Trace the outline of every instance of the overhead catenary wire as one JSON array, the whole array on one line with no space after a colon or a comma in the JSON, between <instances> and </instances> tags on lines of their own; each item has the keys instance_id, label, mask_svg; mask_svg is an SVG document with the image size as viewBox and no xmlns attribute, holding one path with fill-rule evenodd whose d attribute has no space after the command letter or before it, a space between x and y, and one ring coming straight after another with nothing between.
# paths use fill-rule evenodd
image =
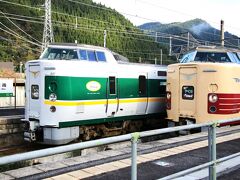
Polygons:
<instances>
[{"instance_id":1,"label":"overhead catenary wire","mask_svg":"<svg viewBox=\"0 0 240 180\"><path fill-rule=\"evenodd\" d=\"M157 37L165 38L169 38L170 35L172 37L179 40L183 40L187 41L187 39L183 37L175 35L173 35L162 33L158 33ZM153 37L153 35L146 34L141 32L134 32L124 31L116 29L115 28L116 33L117 31L121 32L120 31L123 33L136 35L143 36ZM41 22L37 21L32 21L19 18L12 17L8 17L16 20L19 20L31 22L35 23L39 23L43 24ZM65 23L67 22L61 21L53 21L58 23L67 24ZM67 23L69 25L74 25L75 27L75 24L73 23ZM114 31L114 29L110 28L112 29L108 30L109 31ZM156 32L154 31L146 31L149 32ZM96 26L92 26L90 27L94 27ZM160 35L163 34L165 35ZM103 28L102 30L104 30Z\"/></svg>"},{"instance_id":2,"label":"overhead catenary wire","mask_svg":"<svg viewBox=\"0 0 240 180\"><path fill-rule=\"evenodd\" d=\"M36 52L41 53L41 51L37 49L31 47L25 44L20 45L16 44L13 44L15 45L10 48L12 48L21 47L19 48L23 47L31 50ZM7 38L5 39L9 41L7 42L11 41L12 42L16 42L14 40ZM5 48L9 48L9 46L1 45L0 46Z\"/></svg>"},{"instance_id":3,"label":"overhead catenary wire","mask_svg":"<svg viewBox=\"0 0 240 180\"><path fill-rule=\"evenodd\" d=\"M0 24L6 28L7 30L2 29L3 31L18 38L25 41L30 42L29 40L22 36L21 36L17 33L5 25L1 22L0 23ZM33 41L32 44L34 44L35 45Z\"/></svg>"},{"instance_id":4,"label":"overhead catenary wire","mask_svg":"<svg viewBox=\"0 0 240 180\"><path fill-rule=\"evenodd\" d=\"M178 14L184 15L189 17L193 17L196 18L191 14L190 14L176 10L175 10L161 6L157 5L159 4L150 3L150 1L137 0L140 2L142 2L149 5L163 9L174 12ZM232 26L227 26L233 28L237 30L240 30L240 28L239 28ZM213 21L209 21L215 24L219 25L219 22Z\"/></svg>"},{"instance_id":5,"label":"overhead catenary wire","mask_svg":"<svg viewBox=\"0 0 240 180\"><path fill-rule=\"evenodd\" d=\"M106 29L110 32L113 32L121 34L122 32L122 34L127 33L125 34L130 34L138 36L145 36L147 35L143 32L130 31L115 29L115 30L111 27L108 29ZM52 12L61 15L68 16L76 18L76 17L79 18L86 20L94 21L96 22L100 22L113 25L116 26L120 26L116 24L106 21L97 20L89 18L81 17L74 15L72 15L65 13L54 11ZM167 39L167 38L171 37L174 39L185 42L189 41L185 38L180 36L158 32L158 38L163 38ZM83 25L81 25L81 29L76 29L79 30L87 30L94 31L100 33L102 33L103 29L93 28L95 29L89 28L86 27L97 27L95 26L91 26L83 27ZM0 1L17 5L24 7L31 8L37 10L43 10L43 9L17 3L9 2L4 0L0 0ZM94 8L94 7L98 7L101 9L107 9L110 11L116 11L109 8L101 7L94 5L89 4L76 1L78 2L76 3L81 3L85 5L89 5ZM38 23L42 24L41 22L32 20L27 20L23 18L25 17L20 17L22 18L18 18L18 20L23 20L29 22ZM64 24L64 28L65 27L67 27L66 24L65 26L66 22L55 21L54 24L55 22L54 26L59 26L60 23ZM169 44L165 42L159 42L157 43L167 44ZM138 28L132 27L130 28L135 30ZM129 27L131 26L125 26L124 24L123 28ZM153 37L153 35L148 35L148 37ZM198 40L200 43L204 41L202 40ZM215 42L211 42L211 43L215 44L213 43L218 44ZM172 45L175 46L182 46L180 45ZM67 1L72 1L73 3L73 0L69 0ZM155 31L150 31L153 32L157 32ZM192 43L196 43L194 42L189 42ZM74 24L75 27L75 23L71 23ZM140 38L137 39L140 40ZM33 16L32 19L34 18ZM27 18L30 19L32 18Z\"/></svg>"},{"instance_id":6,"label":"overhead catenary wire","mask_svg":"<svg viewBox=\"0 0 240 180\"><path fill-rule=\"evenodd\" d=\"M115 29L117 30L114 30L108 29L109 32L112 32L129 34L143 36L154 37L154 35L147 35L141 32L131 32ZM186 39L188 38L180 37L182 36L172 35L168 35L168 36L164 33L160 33L156 36L159 37L169 39L167 38L171 37L176 40L179 40L185 42L189 41ZM63 21L53 21L54 24L52 25L57 26L61 26L68 27L72 26L72 29L76 29L74 23L67 23ZM96 28L92 28L97 26L90 26L84 27L83 25L77 30L84 30L82 29L93 31L99 31L101 32L105 29ZM20 18L8 17L17 20L30 22L35 23L43 24L43 22L36 21L30 20L28 20ZM211 42L213 44L219 45L218 44L220 43L208 41ZM204 42L202 43L203 45L205 41L197 39L200 42ZM159 42L158 43L168 44L169 43ZM55 24L58 23L62 25ZM155 32L153 31L148 31L151 32ZM196 42L191 42L191 41L189 42L194 43ZM175 46L177 46L176 44ZM164 35L161 35L162 34Z\"/></svg>"},{"instance_id":7,"label":"overhead catenary wire","mask_svg":"<svg viewBox=\"0 0 240 180\"><path fill-rule=\"evenodd\" d=\"M27 39L15 34L4 29L0 27L0 31L1 30L11 35L16 37L29 43L35 45L39 47L40 47L42 46L32 41L28 40Z\"/></svg>"},{"instance_id":8,"label":"overhead catenary wire","mask_svg":"<svg viewBox=\"0 0 240 180\"><path fill-rule=\"evenodd\" d=\"M187 40L185 37L185 41L183 37L174 35L168 35L171 36L173 38L183 41L187 42ZM14 18L13 19L26 21L28 22L39 23L43 24L41 22L37 21L26 20L24 19ZM167 36L167 34L165 33L158 33L158 37L166 38L170 38L165 36ZM138 33L134 32L130 34L138 35L146 36L147 35L142 32L143 33ZM66 22L55 21L55 22L62 23L66 24ZM121 32L129 34L131 33L127 31L125 31L127 32L123 31ZM153 31L148 31L151 32L155 32ZM201 41L203 40L199 40L197 41ZM69 25L71 24L69 23L68 23ZM74 24L75 25L73 22L72 25ZM162 36L160 35L163 34ZM12 18L11 16L10 18ZM118 29L117 31L119 31Z\"/></svg>"},{"instance_id":9,"label":"overhead catenary wire","mask_svg":"<svg viewBox=\"0 0 240 180\"><path fill-rule=\"evenodd\" d=\"M116 11L109 8L104 7L100 7L96 5L92 5L87 3L83 3L75 0L68 0L68 1L80 4L87 6L94 7L92 8L97 8L109 11L115 12ZM169 11L171 11L179 14L183 14L187 16L193 17L195 17L191 15L183 12L178 11L168 8L164 7L154 4L148 2L148 4L150 4L156 7L157 7L168 10ZM120 11L119 13L131 16L138 18L139 18L152 21L155 22L159 22L159 20L152 19L144 17L143 17L136 15L131 14L123 12ZM218 22L214 22L215 24L219 24ZM210 34L215 35L214 33L210 33ZM145 2L145 3L147 2L143 1L141 2ZM236 28L234 29L238 29L240 28ZM205 32L208 33L210 32ZM142 0L138 0L140 1ZM203 30L202 32L204 32Z\"/></svg>"},{"instance_id":10,"label":"overhead catenary wire","mask_svg":"<svg viewBox=\"0 0 240 180\"><path fill-rule=\"evenodd\" d=\"M26 35L40 44L42 43L36 39L29 34L27 33L17 25L10 19L9 18L9 17L4 14L6 13L3 13L0 9L0 13L3 14L6 19L10 22L18 29Z\"/></svg>"},{"instance_id":11,"label":"overhead catenary wire","mask_svg":"<svg viewBox=\"0 0 240 180\"><path fill-rule=\"evenodd\" d=\"M75 16L77 15L72 15L65 13L54 11L51 12L54 13L68 16L76 18L76 17L80 18L94 21L99 22L111 24L116 26L120 26L121 25L117 25L117 24L105 21L97 20L89 18L81 17ZM71 0L67 0L67 1L76 3L87 6L94 8L102 9L105 10L113 12L117 12L116 11L109 8L103 7L99 7L98 5L94 5L86 3L85 3L78 1ZM44 9L33 7L30 6L17 3L9 2L4 0L0 0L1 1L7 3L9 3L15 5L31 8L37 10L42 10ZM121 13L134 16L135 18L135 16L139 18L143 18L145 19L154 21L159 22L158 20L155 20L142 17L134 15L128 13L120 12ZM211 34L214 36L219 36L218 34L210 33ZM132 26L131 26L126 26L124 27L133 28ZM208 33L210 32L205 32ZM157 32L156 30L155 32ZM161 33L160 31L159 33Z\"/></svg>"},{"instance_id":12,"label":"overhead catenary wire","mask_svg":"<svg viewBox=\"0 0 240 180\"><path fill-rule=\"evenodd\" d=\"M54 12L55 13L62 14L60 15L65 15L75 17L77 16L66 14L67 13ZM100 21L101 22L105 23L109 23L110 22ZM85 18L84 19L92 20L93 19ZM170 34L167 36L173 36L175 35L170 35ZM85 3L81 3L85 5L87 4ZM157 32L160 34L162 32ZM18 3L14 3L15 5ZM23 5L24 7L27 5ZM147 34L143 34L144 36ZM165 38L167 37L163 37L161 38ZM95 5L90 5L93 6ZM37 9L37 8L33 8L36 9ZM160 37L159 35L157 36ZM27 7L29 7L28 5ZM109 10L111 10L110 8ZM80 18L82 18L81 16ZM99 21L98 19L97 21ZM180 38L182 38L181 36ZM3 0L1 0L1 1L2 1ZM31 6L31 8L32 8L32 7ZM41 10L42 9L40 9L40 10ZM164 33L162 33L162 34L163 34ZM165 35L166 35L166 34L165 33ZM175 36L175 38L176 38L176 37ZM179 38L179 40L180 40L180 39ZM39 9L38 9L38 10L39 10Z\"/></svg>"}]
</instances>

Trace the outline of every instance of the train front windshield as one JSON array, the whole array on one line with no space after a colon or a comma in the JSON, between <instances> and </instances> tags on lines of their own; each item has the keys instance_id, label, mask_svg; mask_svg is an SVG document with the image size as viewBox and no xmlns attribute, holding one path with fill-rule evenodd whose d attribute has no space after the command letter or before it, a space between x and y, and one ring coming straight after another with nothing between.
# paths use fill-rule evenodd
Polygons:
<instances>
[{"instance_id":1,"label":"train front windshield","mask_svg":"<svg viewBox=\"0 0 240 180\"><path fill-rule=\"evenodd\" d=\"M75 49L71 49L55 48L47 48L43 53L40 58L41 59L58 60L63 60L78 59L78 57L77 50Z\"/></svg>"},{"instance_id":2,"label":"train front windshield","mask_svg":"<svg viewBox=\"0 0 240 180\"><path fill-rule=\"evenodd\" d=\"M196 56L194 61L200 61L215 62L231 62L229 56L228 58L228 54L227 53L211 52L197 52Z\"/></svg>"},{"instance_id":3,"label":"train front windshield","mask_svg":"<svg viewBox=\"0 0 240 180\"><path fill-rule=\"evenodd\" d=\"M195 61L198 62L217 62L224 63L229 62L236 63L240 64L240 56L238 53L232 52L205 52L197 51L193 51L184 55L182 59L181 58L180 63L186 63Z\"/></svg>"}]
</instances>

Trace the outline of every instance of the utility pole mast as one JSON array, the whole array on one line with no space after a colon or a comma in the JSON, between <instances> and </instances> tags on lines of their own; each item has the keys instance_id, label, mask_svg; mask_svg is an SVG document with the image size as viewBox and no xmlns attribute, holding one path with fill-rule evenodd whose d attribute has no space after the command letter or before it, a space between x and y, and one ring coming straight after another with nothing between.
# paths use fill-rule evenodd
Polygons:
<instances>
[{"instance_id":1,"label":"utility pole mast","mask_svg":"<svg viewBox=\"0 0 240 180\"><path fill-rule=\"evenodd\" d=\"M155 32L155 41L157 44L158 33L159 32Z\"/></svg>"},{"instance_id":2,"label":"utility pole mast","mask_svg":"<svg viewBox=\"0 0 240 180\"><path fill-rule=\"evenodd\" d=\"M172 54L172 37L170 35L169 40L169 56L173 55Z\"/></svg>"},{"instance_id":3,"label":"utility pole mast","mask_svg":"<svg viewBox=\"0 0 240 180\"><path fill-rule=\"evenodd\" d=\"M187 32L187 50L189 50L190 42L190 34L191 33Z\"/></svg>"},{"instance_id":4,"label":"utility pole mast","mask_svg":"<svg viewBox=\"0 0 240 180\"><path fill-rule=\"evenodd\" d=\"M45 6L44 4L45 12L45 18L44 27L43 36L42 47L42 51L49 45L47 44L54 42L53 31L51 17L51 0L45 0Z\"/></svg>"},{"instance_id":5,"label":"utility pole mast","mask_svg":"<svg viewBox=\"0 0 240 180\"><path fill-rule=\"evenodd\" d=\"M105 29L104 31L104 47L106 48L107 35L107 31Z\"/></svg>"},{"instance_id":6,"label":"utility pole mast","mask_svg":"<svg viewBox=\"0 0 240 180\"><path fill-rule=\"evenodd\" d=\"M220 29L221 35L221 40L220 38L221 42L221 46L224 47L224 22L225 21L221 20L221 31Z\"/></svg>"}]
</instances>

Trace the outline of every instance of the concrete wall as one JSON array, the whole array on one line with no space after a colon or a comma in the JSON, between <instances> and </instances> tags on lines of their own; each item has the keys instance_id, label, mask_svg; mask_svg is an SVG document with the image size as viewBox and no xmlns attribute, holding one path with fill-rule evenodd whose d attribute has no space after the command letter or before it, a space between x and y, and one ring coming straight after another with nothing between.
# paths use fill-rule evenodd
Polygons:
<instances>
[{"instance_id":1,"label":"concrete wall","mask_svg":"<svg viewBox=\"0 0 240 180\"><path fill-rule=\"evenodd\" d=\"M9 116L7 117L3 116L1 117L0 115L0 146L1 148L9 146L22 144L24 142L23 139L23 124L20 119L23 118L23 115L18 115L13 117Z\"/></svg>"}]
</instances>

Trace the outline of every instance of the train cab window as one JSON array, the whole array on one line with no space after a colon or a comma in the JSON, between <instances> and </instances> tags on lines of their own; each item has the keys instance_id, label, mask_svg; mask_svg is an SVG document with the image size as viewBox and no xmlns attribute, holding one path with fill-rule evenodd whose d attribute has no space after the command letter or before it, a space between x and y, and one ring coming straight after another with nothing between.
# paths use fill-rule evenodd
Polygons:
<instances>
[{"instance_id":1,"label":"train cab window","mask_svg":"<svg viewBox=\"0 0 240 180\"><path fill-rule=\"evenodd\" d=\"M54 48L47 48L41 56L40 59L58 60L67 60L78 59L77 50L75 49L70 49Z\"/></svg>"},{"instance_id":2,"label":"train cab window","mask_svg":"<svg viewBox=\"0 0 240 180\"><path fill-rule=\"evenodd\" d=\"M227 54L227 53L211 52L197 52L195 59L195 61L211 62L231 62Z\"/></svg>"},{"instance_id":3,"label":"train cab window","mask_svg":"<svg viewBox=\"0 0 240 180\"><path fill-rule=\"evenodd\" d=\"M237 57L237 53L231 52L229 52L227 53L231 61L231 62L236 63L238 63L239 65L240 61L240 60L238 56Z\"/></svg>"},{"instance_id":4,"label":"train cab window","mask_svg":"<svg viewBox=\"0 0 240 180\"><path fill-rule=\"evenodd\" d=\"M103 62L107 61L106 60L105 53L104 52L96 51L97 60Z\"/></svg>"},{"instance_id":5,"label":"train cab window","mask_svg":"<svg viewBox=\"0 0 240 180\"><path fill-rule=\"evenodd\" d=\"M240 62L240 53L236 53L239 60Z\"/></svg>"},{"instance_id":6,"label":"train cab window","mask_svg":"<svg viewBox=\"0 0 240 180\"><path fill-rule=\"evenodd\" d=\"M61 59L67 60L71 60L78 59L77 52L78 51L74 49L70 49L68 50L64 50L62 51L62 55Z\"/></svg>"},{"instance_id":7,"label":"train cab window","mask_svg":"<svg viewBox=\"0 0 240 180\"><path fill-rule=\"evenodd\" d=\"M87 51L85 50L80 50L79 52L80 56L80 60L87 60L88 59L87 56Z\"/></svg>"},{"instance_id":8,"label":"train cab window","mask_svg":"<svg viewBox=\"0 0 240 180\"><path fill-rule=\"evenodd\" d=\"M181 63L185 63L189 62L194 61L194 58L196 54L196 51L192 51L194 52L190 52L183 56L181 60L180 61Z\"/></svg>"},{"instance_id":9,"label":"train cab window","mask_svg":"<svg viewBox=\"0 0 240 180\"><path fill-rule=\"evenodd\" d=\"M90 61L96 61L97 60L95 54L95 52L93 51L87 51L88 59Z\"/></svg>"},{"instance_id":10,"label":"train cab window","mask_svg":"<svg viewBox=\"0 0 240 180\"><path fill-rule=\"evenodd\" d=\"M110 76L109 79L109 86L110 94L116 94L116 80L115 76Z\"/></svg>"},{"instance_id":11,"label":"train cab window","mask_svg":"<svg viewBox=\"0 0 240 180\"><path fill-rule=\"evenodd\" d=\"M146 84L147 85L146 81L146 77L141 75L139 77L139 95L146 95L146 86L147 88Z\"/></svg>"}]
</instances>

